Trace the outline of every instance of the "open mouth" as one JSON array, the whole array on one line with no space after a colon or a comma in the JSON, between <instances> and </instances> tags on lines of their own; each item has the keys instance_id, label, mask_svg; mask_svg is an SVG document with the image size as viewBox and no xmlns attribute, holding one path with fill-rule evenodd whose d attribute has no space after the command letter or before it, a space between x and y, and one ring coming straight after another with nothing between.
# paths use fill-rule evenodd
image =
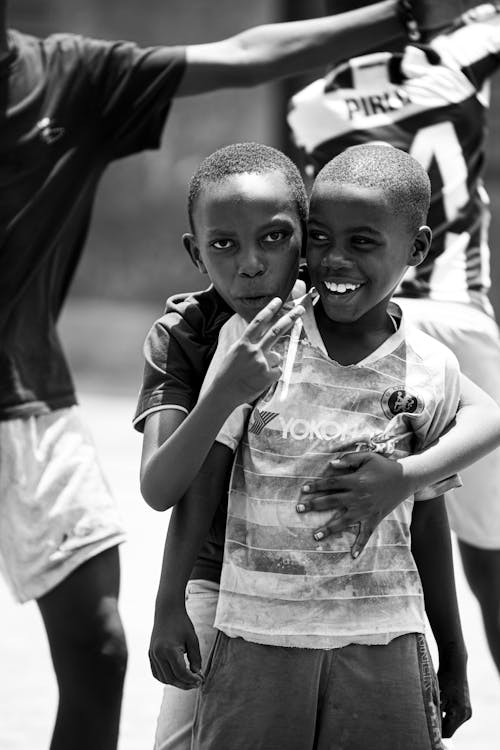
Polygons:
<instances>
[{"instance_id":1,"label":"open mouth","mask_svg":"<svg viewBox=\"0 0 500 750\"><path fill-rule=\"evenodd\" d=\"M362 285L361 283L344 282L324 281L323 283L327 290L332 294L336 296L349 296L358 290Z\"/></svg>"}]
</instances>

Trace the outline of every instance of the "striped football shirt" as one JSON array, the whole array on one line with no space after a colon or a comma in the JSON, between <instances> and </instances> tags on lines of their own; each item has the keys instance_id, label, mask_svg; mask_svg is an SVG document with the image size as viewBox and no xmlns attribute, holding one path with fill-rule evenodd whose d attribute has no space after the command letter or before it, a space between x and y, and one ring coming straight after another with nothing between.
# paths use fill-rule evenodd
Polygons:
<instances>
[{"instance_id":1,"label":"striped football shirt","mask_svg":"<svg viewBox=\"0 0 500 750\"><path fill-rule=\"evenodd\" d=\"M349 552L355 537L355 528L316 543L311 533L328 519L330 512L296 513L302 485L320 476L331 458L353 451L378 451L391 458L403 457L435 441L454 417L459 399L459 369L453 354L435 340L415 330L406 336L402 324L377 350L356 365L342 366L328 357L315 322L312 304L308 304L304 317L278 344L284 355L283 375L277 385L245 411L249 419L243 419L241 409L227 421L217 439L236 450L231 480L221 585L215 625L228 635L263 644L325 649L340 647L350 643L383 644L404 633L424 631L424 609L420 579L410 549L410 524L414 498L407 499L380 523L362 554L354 561ZM218 348L207 377L209 382L244 325L239 317L234 315L221 331ZM421 493L421 499L433 497L458 484L457 476Z\"/></svg>"},{"instance_id":2,"label":"striped football shirt","mask_svg":"<svg viewBox=\"0 0 500 750\"><path fill-rule=\"evenodd\" d=\"M432 187L432 199L428 222L433 230L432 248L423 264L409 270L398 291L400 295L476 304L489 314L493 314L487 296L490 286L490 253L488 245L489 201L481 177L485 161L485 146L489 100L489 80L500 65L500 10L492 4L486 4L464 16L464 21L450 33L437 36L427 45L407 46L402 53L383 52L365 55L345 62L295 95L291 100L288 121L297 146L303 151L310 173L315 174L329 160L349 146L370 142L387 142L408 152L420 162L429 173Z\"/></svg>"}]
</instances>

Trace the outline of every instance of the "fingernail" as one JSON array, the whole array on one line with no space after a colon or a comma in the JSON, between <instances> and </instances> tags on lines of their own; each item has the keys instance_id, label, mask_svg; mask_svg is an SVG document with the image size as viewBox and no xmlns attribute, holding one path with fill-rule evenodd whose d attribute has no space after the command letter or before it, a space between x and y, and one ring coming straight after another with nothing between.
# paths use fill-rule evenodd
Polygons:
<instances>
[{"instance_id":1,"label":"fingernail","mask_svg":"<svg viewBox=\"0 0 500 750\"><path fill-rule=\"evenodd\" d=\"M310 490L310 485L307 485L307 484L302 487L302 492L309 492Z\"/></svg>"},{"instance_id":2,"label":"fingernail","mask_svg":"<svg viewBox=\"0 0 500 750\"><path fill-rule=\"evenodd\" d=\"M314 538L317 542L318 541L322 540L325 536L324 532L320 531L319 531L315 533L314 534Z\"/></svg>"},{"instance_id":3,"label":"fingernail","mask_svg":"<svg viewBox=\"0 0 500 750\"><path fill-rule=\"evenodd\" d=\"M357 558L358 557L360 553L359 550L356 550L353 554L353 558Z\"/></svg>"},{"instance_id":4,"label":"fingernail","mask_svg":"<svg viewBox=\"0 0 500 750\"><path fill-rule=\"evenodd\" d=\"M296 510L298 513L302 513L305 512L305 505L301 503L300 503L296 505Z\"/></svg>"}]
</instances>

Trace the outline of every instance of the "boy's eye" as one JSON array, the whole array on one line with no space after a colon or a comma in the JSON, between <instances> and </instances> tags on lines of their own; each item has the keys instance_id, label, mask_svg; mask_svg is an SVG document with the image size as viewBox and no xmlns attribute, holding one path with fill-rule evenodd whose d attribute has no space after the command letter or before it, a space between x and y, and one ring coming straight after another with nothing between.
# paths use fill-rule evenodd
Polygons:
<instances>
[{"instance_id":1,"label":"boy's eye","mask_svg":"<svg viewBox=\"0 0 500 750\"><path fill-rule=\"evenodd\" d=\"M230 239L218 239L209 244L216 249L225 250L230 249L235 246L234 245L234 241Z\"/></svg>"},{"instance_id":2,"label":"boy's eye","mask_svg":"<svg viewBox=\"0 0 500 750\"><path fill-rule=\"evenodd\" d=\"M376 244L374 239L372 237L362 236L357 235L352 237L351 241L354 246L366 248L370 247Z\"/></svg>"},{"instance_id":3,"label":"boy's eye","mask_svg":"<svg viewBox=\"0 0 500 750\"><path fill-rule=\"evenodd\" d=\"M309 238L314 241L317 242L326 242L328 239L327 235L323 232L319 230L310 229L308 233Z\"/></svg>"},{"instance_id":4,"label":"boy's eye","mask_svg":"<svg viewBox=\"0 0 500 750\"><path fill-rule=\"evenodd\" d=\"M264 236L263 241L265 242L272 243L279 242L286 238L290 234L282 230L274 230L269 232Z\"/></svg>"}]
</instances>

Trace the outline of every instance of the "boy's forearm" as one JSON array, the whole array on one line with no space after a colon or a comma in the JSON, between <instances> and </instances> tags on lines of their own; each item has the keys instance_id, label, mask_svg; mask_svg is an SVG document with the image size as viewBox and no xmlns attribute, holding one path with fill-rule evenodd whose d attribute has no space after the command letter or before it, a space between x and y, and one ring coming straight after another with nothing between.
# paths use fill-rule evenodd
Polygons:
<instances>
[{"instance_id":1,"label":"boy's forearm","mask_svg":"<svg viewBox=\"0 0 500 750\"><path fill-rule=\"evenodd\" d=\"M220 389L210 388L192 411L168 439L159 446L141 470L141 493L148 504L156 510L163 511L172 507L183 497L200 469L225 420L232 412L235 406Z\"/></svg>"},{"instance_id":2,"label":"boy's forearm","mask_svg":"<svg viewBox=\"0 0 500 750\"><path fill-rule=\"evenodd\" d=\"M442 496L433 500L416 502L411 526L412 552L421 578L424 595L426 612L438 648L440 665L459 660L465 669L466 659L466 652L461 625L455 583L451 539L444 498Z\"/></svg>"},{"instance_id":3,"label":"boy's forearm","mask_svg":"<svg viewBox=\"0 0 500 750\"><path fill-rule=\"evenodd\" d=\"M210 44L195 45L187 48L187 68L177 93L182 96L229 86L251 86L281 77L290 76L312 69L322 67L360 53L404 34L404 27L399 14L397 0L384 0L373 5L344 13L320 18L259 26L248 30L228 39Z\"/></svg>"}]
</instances>

